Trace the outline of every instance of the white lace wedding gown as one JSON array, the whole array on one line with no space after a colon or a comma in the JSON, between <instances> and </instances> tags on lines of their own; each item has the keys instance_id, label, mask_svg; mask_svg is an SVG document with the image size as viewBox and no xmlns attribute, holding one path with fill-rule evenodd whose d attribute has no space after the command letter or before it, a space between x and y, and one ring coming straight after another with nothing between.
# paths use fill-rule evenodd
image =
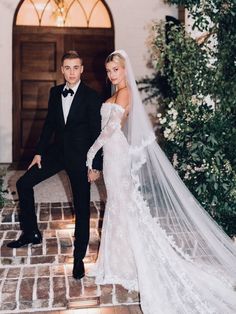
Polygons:
<instances>
[{"instance_id":1,"label":"white lace wedding gown","mask_svg":"<svg viewBox=\"0 0 236 314\"><path fill-rule=\"evenodd\" d=\"M96 284L120 284L130 290L136 290L140 292L141 306L144 314L182 314L199 313L206 314L210 313L227 314L236 313L236 293L233 289L231 281L222 275L218 269L203 267L199 264L195 263L176 246L172 240L151 215L141 194L135 186L130 173L129 145L121 129L121 122L124 110L121 106L113 103L104 103L101 108L102 122L102 132L89 151L87 163L88 167L92 168L92 161L97 151L103 146L104 158L103 172L107 191L107 200L103 225L101 242L99 254L95 267L90 274L96 276Z\"/></svg>"}]
</instances>

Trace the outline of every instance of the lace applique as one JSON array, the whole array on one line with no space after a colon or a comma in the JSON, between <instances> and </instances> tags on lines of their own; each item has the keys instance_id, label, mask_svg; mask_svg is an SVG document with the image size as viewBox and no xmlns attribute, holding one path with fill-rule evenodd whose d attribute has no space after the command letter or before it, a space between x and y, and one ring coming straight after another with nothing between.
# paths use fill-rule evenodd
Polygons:
<instances>
[{"instance_id":1,"label":"lace applique","mask_svg":"<svg viewBox=\"0 0 236 314\"><path fill-rule=\"evenodd\" d=\"M89 150L87 154L87 159L86 164L89 169L92 169L92 163L94 158L96 154L104 145L111 137L115 131L117 129L121 127L121 121L124 111L124 110L121 106L114 104L103 104L101 109L101 113L102 113L104 118L102 121L102 130L99 136Z\"/></svg>"}]
</instances>

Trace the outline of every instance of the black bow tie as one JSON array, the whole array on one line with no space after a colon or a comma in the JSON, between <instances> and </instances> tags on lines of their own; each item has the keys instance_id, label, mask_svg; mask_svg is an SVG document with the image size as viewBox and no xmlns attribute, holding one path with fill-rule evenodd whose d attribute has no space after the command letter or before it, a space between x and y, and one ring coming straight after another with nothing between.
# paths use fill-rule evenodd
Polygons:
<instances>
[{"instance_id":1,"label":"black bow tie","mask_svg":"<svg viewBox=\"0 0 236 314\"><path fill-rule=\"evenodd\" d=\"M68 93L69 94L72 96L74 93L75 92L71 89L64 89L62 92L63 97L67 97Z\"/></svg>"}]
</instances>

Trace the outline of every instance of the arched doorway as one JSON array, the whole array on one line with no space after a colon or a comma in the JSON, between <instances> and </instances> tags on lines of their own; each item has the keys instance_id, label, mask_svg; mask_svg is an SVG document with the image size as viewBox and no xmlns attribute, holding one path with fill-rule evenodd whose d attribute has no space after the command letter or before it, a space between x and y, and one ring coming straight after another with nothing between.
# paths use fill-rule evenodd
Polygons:
<instances>
[{"instance_id":1,"label":"arched doorway","mask_svg":"<svg viewBox=\"0 0 236 314\"><path fill-rule=\"evenodd\" d=\"M84 59L85 70L83 74L83 80L89 85L105 95L106 89L104 65L104 59L114 48L114 30L112 16L105 2L101 0L22 0L16 10L13 29L13 158L15 162L27 161L32 158L34 152L34 148L40 134L43 123L47 112L47 102L49 89L53 86L62 83L63 79L60 72L60 58L64 51L72 49L78 50Z\"/></svg>"}]
</instances>

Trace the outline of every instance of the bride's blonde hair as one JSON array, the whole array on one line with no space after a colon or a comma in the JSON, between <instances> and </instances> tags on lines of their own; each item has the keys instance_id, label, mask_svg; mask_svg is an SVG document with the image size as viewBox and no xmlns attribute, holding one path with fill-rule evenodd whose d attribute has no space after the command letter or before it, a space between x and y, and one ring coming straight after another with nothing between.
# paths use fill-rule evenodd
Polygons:
<instances>
[{"instance_id":1,"label":"bride's blonde hair","mask_svg":"<svg viewBox=\"0 0 236 314\"><path fill-rule=\"evenodd\" d=\"M117 52L114 52L112 53L107 57L105 61L105 65L110 62L112 61L119 64L123 67L125 68L125 59L121 54Z\"/></svg>"}]
</instances>

